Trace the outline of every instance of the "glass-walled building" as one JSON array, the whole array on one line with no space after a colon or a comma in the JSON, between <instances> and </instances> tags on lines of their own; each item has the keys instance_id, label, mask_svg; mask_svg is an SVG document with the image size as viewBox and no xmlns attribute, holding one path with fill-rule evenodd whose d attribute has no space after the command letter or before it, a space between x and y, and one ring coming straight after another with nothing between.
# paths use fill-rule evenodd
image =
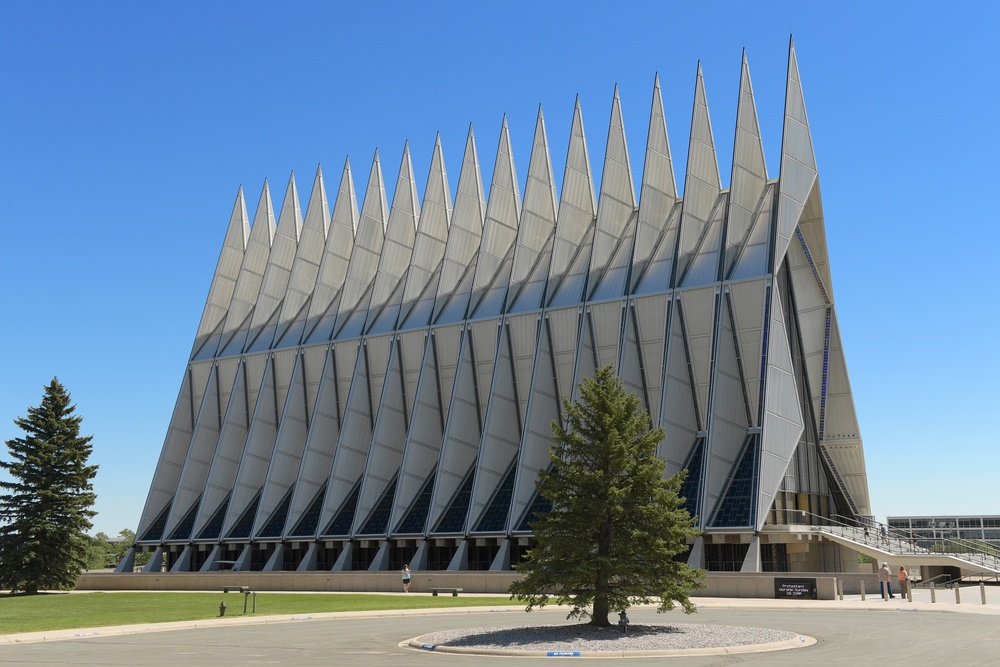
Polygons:
<instances>
[{"instance_id":1,"label":"glass-walled building","mask_svg":"<svg viewBox=\"0 0 1000 667\"><path fill-rule=\"evenodd\" d=\"M888 517L887 522L890 528L916 541L920 547L931 549L947 540L972 540L984 542L995 547L1000 547L1000 515L937 515L933 516L906 516Z\"/></svg>"},{"instance_id":2,"label":"glass-walled building","mask_svg":"<svg viewBox=\"0 0 1000 667\"><path fill-rule=\"evenodd\" d=\"M539 109L523 192L504 120L486 195L475 136L469 131L454 191L438 137L420 200L409 149L404 147L394 186L383 180L383 158L375 154L362 195L346 162L330 198L320 169L302 208L294 175L277 210L266 182L251 217L240 189L137 532L137 549L154 553L149 566L179 572L217 570L390 570L406 562L421 570L508 570L532 544L531 519L549 506L534 487L553 443L550 424L563 419L560 401L597 368L612 364L666 435L658 450L670 473L689 470L683 493L704 534L691 547L689 562L718 570L837 570L852 560L830 542L801 541L780 528L805 516L871 515L863 452L838 325L818 173L795 53L790 47L785 98L767 105L784 111L781 156L776 176L767 172L747 60L742 61L732 169L725 182L720 172L701 68L696 73L686 166L673 163L658 80L654 80L640 173L632 168L617 89L613 94L598 188L592 174L582 109L575 105L563 178L557 190L543 115Z\"/></svg>"}]
</instances>

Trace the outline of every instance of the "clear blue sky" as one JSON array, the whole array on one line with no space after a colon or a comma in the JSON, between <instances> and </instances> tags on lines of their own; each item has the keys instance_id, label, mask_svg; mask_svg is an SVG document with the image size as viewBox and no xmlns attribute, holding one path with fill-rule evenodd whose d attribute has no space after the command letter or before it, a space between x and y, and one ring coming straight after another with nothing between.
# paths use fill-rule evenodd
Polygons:
<instances>
[{"instance_id":1,"label":"clear blue sky","mask_svg":"<svg viewBox=\"0 0 1000 667\"><path fill-rule=\"evenodd\" d=\"M136 528L203 306L237 190L243 184L251 213L266 177L279 204L291 170L305 198L320 162L331 194L347 156L361 197L376 147L391 189L405 141L409 140L420 188L425 181L436 132L440 131L451 183L455 188L467 126L473 123L485 181L491 172L503 113L507 114L522 189L538 104L543 105L556 177L561 179L575 95L580 97L595 176L599 177L614 85L619 86L634 175L639 180L654 74L660 76L675 165L685 161L696 66L701 60L724 185L728 185L742 48L748 53L770 176L777 176L788 38L794 35L821 179L837 307L866 454L875 515L930 513L999 513L1000 413L996 226L1000 93L996 31L1000 13L995 3L782 2L768 3L566 2L208 3L8 2L0 4L0 212L4 233L0 278L2 381L0 385L0 440L21 434L11 422L41 400L43 386L55 375L68 387L95 445L97 530L111 534Z\"/></svg>"}]
</instances>

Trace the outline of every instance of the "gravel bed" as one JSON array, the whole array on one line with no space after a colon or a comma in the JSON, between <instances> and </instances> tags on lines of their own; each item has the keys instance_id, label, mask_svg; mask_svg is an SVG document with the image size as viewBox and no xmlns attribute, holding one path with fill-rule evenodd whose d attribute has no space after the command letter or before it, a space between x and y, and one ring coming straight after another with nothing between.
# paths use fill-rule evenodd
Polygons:
<instances>
[{"instance_id":1,"label":"gravel bed","mask_svg":"<svg viewBox=\"0 0 1000 667\"><path fill-rule=\"evenodd\" d=\"M779 630L733 626L698 624L646 625L639 624L631 625L626 636L615 626L602 628L579 624L544 626L459 629L428 634L418 638L423 643L458 648L485 650L565 651L658 651L745 646L787 641L800 637L796 633Z\"/></svg>"}]
</instances>

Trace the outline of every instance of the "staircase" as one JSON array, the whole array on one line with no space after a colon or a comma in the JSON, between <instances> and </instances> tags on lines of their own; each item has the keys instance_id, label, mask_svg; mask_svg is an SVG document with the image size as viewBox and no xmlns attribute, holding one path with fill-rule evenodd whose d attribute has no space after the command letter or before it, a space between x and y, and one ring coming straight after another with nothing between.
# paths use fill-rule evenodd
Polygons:
<instances>
[{"instance_id":1,"label":"staircase","mask_svg":"<svg viewBox=\"0 0 1000 667\"><path fill-rule=\"evenodd\" d=\"M844 545L879 562L890 561L911 566L944 566L959 567L963 575L983 573L1000 574L1000 552L983 548L964 540L935 539L935 544L941 544L941 550L931 550L920 546L906 534L874 520L862 521L845 517L828 518L801 511L789 512L790 518L796 514L801 517L801 523L789 523L782 532L797 534L816 535Z\"/></svg>"}]
</instances>

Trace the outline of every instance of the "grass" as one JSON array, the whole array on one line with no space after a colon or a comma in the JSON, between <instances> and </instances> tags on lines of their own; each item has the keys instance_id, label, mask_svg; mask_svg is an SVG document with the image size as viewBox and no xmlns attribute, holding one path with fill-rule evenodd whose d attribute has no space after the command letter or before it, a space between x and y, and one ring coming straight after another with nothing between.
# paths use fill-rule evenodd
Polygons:
<instances>
[{"instance_id":1,"label":"grass","mask_svg":"<svg viewBox=\"0 0 1000 667\"><path fill-rule=\"evenodd\" d=\"M244 596L240 594L165 592L94 592L69 594L15 595L0 595L0 635L51 630L208 619L219 617L219 603L224 600L227 605L226 617L243 617ZM257 594L257 616L330 612L447 608L504 605L511 603L506 598L490 597L435 597L427 595L399 596L356 594L306 594L261 592ZM252 616L253 599L251 595L246 616Z\"/></svg>"}]
</instances>

